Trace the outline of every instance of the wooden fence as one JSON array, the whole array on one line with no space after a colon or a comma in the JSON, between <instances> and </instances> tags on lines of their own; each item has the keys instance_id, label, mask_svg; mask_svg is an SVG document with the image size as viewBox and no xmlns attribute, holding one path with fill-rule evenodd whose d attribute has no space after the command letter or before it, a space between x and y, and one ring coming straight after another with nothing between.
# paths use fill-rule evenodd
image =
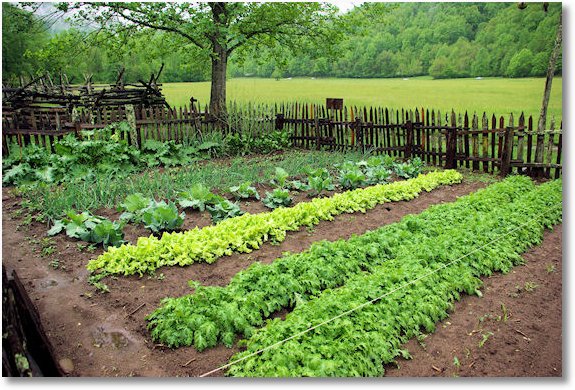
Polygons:
<instances>
[{"instance_id":1,"label":"wooden fence","mask_svg":"<svg viewBox=\"0 0 575 390\"><path fill-rule=\"evenodd\" d=\"M82 130L100 129L119 121L128 121L130 130L122 130L119 135L133 144L140 145L147 139L182 142L199 139L211 132L261 134L276 130L290 131L293 147L339 151L355 150L375 154L387 154L403 159L419 157L429 165L451 168L464 167L485 172L506 174L515 172L535 176L560 177L562 169L562 125L552 120L549 129L541 133L536 132L533 117L525 118L523 114L517 119L512 115L506 118L485 114L460 114L421 109L407 110L394 110L381 107L344 107L340 109L329 109L322 105L294 103L275 105L254 105L242 106L231 104L223 125L205 111L201 112L194 106L167 109L163 107L149 109L127 106L113 110L103 109L94 114L82 113L69 114L64 108L49 108L28 112L22 111L3 111L2 134L3 154L10 153L7 146L11 143L22 145L34 143L50 147L53 141L71 132L80 136Z\"/></svg>"},{"instance_id":2,"label":"wooden fence","mask_svg":"<svg viewBox=\"0 0 575 390\"><path fill-rule=\"evenodd\" d=\"M377 107L347 107L337 110L328 109L324 106L309 104L293 104L282 108L277 117L276 128L290 130L294 146L310 149L325 149L339 151L357 150L374 154L387 154L404 159L419 157L429 165L451 168L464 167L477 171L502 174L517 173L540 177L560 177L562 169L562 122L556 130L557 123L552 119L549 130L538 133L534 127L534 117L525 118L523 114L516 120L512 114L507 118L488 115L445 113L439 111L422 109L408 110L393 110Z\"/></svg>"},{"instance_id":3,"label":"wooden fence","mask_svg":"<svg viewBox=\"0 0 575 390\"><path fill-rule=\"evenodd\" d=\"M222 121L210 115L206 111L200 112L195 105L169 109L161 106L147 108L129 105L111 108L103 108L95 112L82 111L71 113L64 107L55 107L35 108L31 110L3 110L2 115L2 152L4 156L10 153L9 144L21 145L38 144L50 149L55 140L72 133L80 137L83 131L98 130L119 122L127 122L130 127L113 128L111 133L116 133L131 144L141 146L143 141L150 139L162 141L172 140L185 143L189 141L201 139L205 135L215 131L225 134L239 132L255 135L275 130L275 108L264 105L250 105L242 106L231 104L226 118Z\"/></svg>"}]
</instances>

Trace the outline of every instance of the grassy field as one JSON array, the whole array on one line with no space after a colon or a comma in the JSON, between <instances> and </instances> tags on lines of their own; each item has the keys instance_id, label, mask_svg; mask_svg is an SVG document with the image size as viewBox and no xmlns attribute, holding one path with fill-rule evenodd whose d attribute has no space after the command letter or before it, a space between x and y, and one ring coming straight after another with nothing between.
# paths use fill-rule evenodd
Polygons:
<instances>
[{"instance_id":1,"label":"grassy field","mask_svg":"<svg viewBox=\"0 0 575 390\"><path fill-rule=\"evenodd\" d=\"M298 101L324 103L326 97L343 98L346 105L369 105L393 108L405 108L426 107L443 110L470 111L493 113L497 115L518 114L522 112L538 117L545 83L545 78L504 79L500 78L433 80L429 76L405 79L323 79L301 78L274 80L276 79L242 78L228 80L228 100L240 103L254 102L263 103L274 103ZM202 105L209 103L210 82L196 83L164 83L163 89L170 105L178 106L188 103L191 96L199 100ZM562 109L562 78L554 78L548 115L561 119Z\"/></svg>"}]
</instances>

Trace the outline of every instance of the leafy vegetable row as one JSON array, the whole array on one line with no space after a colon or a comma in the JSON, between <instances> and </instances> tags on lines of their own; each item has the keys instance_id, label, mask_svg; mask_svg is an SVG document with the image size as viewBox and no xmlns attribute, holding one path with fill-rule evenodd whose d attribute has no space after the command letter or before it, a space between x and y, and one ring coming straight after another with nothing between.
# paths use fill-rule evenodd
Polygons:
<instances>
[{"instance_id":1,"label":"leafy vegetable row","mask_svg":"<svg viewBox=\"0 0 575 390\"><path fill-rule=\"evenodd\" d=\"M474 219L476 213L503 207L521 195L534 188L533 182L528 177L516 176L459 199L455 202L434 206L415 217L405 217L402 221L346 240L316 242L306 251L285 256L267 265L256 263L234 276L228 286L224 287L195 285L195 293L177 298L167 298L157 310L148 317L152 338L171 347L194 345L198 351L222 343L231 347L237 333L249 338L256 326L261 326L266 318L272 313L318 295L324 290L344 285L348 279L364 271L370 272L390 259L394 258L404 245L417 243L440 234L446 225L464 230Z\"/></svg>"},{"instance_id":2,"label":"leafy vegetable row","mask_svg":"<svg viewBox=\"0 0 575 390\"><path fill-rule=\"evenodd\" d=\"M497 271L507 272L515 265L522 262L521 253L530 247L541 242L543 230L561 222L562 181L558 180L540 186L503 207L488 211L474 213L474 221L464 229L446 224L442 233L419 242L404 245L395 257L369 273L356 275L342 287L326 291L318 297L298 304L285 320L274 319L264 328L257 330L247 342L247 350L232 356L231 361L244 358L231 366L226 374L237 376L341 376L378 376L384 374L383 364L392 362L399 355L408 356L409 352L401 349L402 344L420 334L422 327L427 332L434 331L436 322L448 316L448 311L461 292L480 295L478 289L482 283L478 277ZM299 335L259 354L251 354L295 335ZM308 328L324 322L325 324L307 332ZM336 319L332 319L355 308L359 308Z\"/></svg>"},{"instance_id":3,"label":"leafy vegetable row","mask_svg":"<svg viewBox=\"0 0 575 390\"><path fill-rule=\"evenodd\" d=\"M280 242L285 239L287 231L296 231L302 226L314 226L322 220L333 220L335 215L360 211L363 212L385 202L414 199L423 190L430 191L438 186L460 182L463 176L453 169L419 176L413 179L348 191L334 195L328 198L316 198L309 202L302 202L291 208L279 208L267 213L251 214L247 213L238 217L227 219L214 226L193 229L183 233L164 233L160 239L153 236L139 238L136 245L123 245L117 248L111 247L97 258L89 262L87 267L89 271L104 271L111 274L142 275L146 272L152 272L162 266L187 265L200 261L211 263L223 255L231 255L234 251L247 253L259 248L262 243L269 240Z\"/></svg>"}]
</instances>

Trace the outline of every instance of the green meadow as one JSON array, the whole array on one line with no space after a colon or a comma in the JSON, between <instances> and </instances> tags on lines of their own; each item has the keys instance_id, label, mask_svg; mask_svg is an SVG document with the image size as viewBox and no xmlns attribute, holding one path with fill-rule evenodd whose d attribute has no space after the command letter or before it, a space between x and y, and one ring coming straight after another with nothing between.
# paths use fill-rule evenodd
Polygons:
<instances>
[{"instance_id":1,"label":"green meadow","mask_svg":"<svg viewBox=\"0 0 575 390\"><path fill-rule=\"evenodd\" d=\"M344 105L367 106L381 106L391 108L411 108L420 107L436 109L444 111L453 109L457 112L467 111L500 115L507 115L511 112L518 116L521 112L538 118L545 82L545 78L521 78L515 79L499 78L434 80L428 76L402 79L344 79L302 78L284 79L238 78L228 80L227 91L228 101L235 101L241 104L250 102L254 103L311 102L324 103L326 98L344 98ZM202 107L209 102L210 82L196 82L194 83L163 83L163 90L170 105L177 106L188 104L191 96L199 100ZM548 117L554 116L559 121L562 113L562 78L556 77L553 81L553 86L549 106Z\"/></svg>"}]
</instances>

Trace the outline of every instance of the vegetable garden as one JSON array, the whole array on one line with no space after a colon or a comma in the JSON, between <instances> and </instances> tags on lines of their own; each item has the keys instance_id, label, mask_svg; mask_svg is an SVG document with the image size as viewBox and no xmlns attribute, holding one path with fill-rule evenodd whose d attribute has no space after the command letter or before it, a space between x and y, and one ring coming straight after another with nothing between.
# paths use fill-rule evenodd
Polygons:
<instances>
[{"instance_id":1,"label":"vegetable garden","mask_svg":"<svg viewBox=\"0 0 575 390\"><path fill-rule=\"evenodd\" d=\"M463 301L490 294L481 289L490 276L514 273L532 247L544 244L545 231L560 226L562 217L562 179L537 181L515 174L502 179L488 174L427 166L419 157L404 159L387 155L291 150L278 133L262 137L258 147L245 156L233 150L233 145L216 138L185 144L148 140L138 149L112 134L89 131L82 140L69 135L55 142L52 152L35 144L19 147L12 144L10 156L3 160L3 265L9 273L16 270L36 307L50 343L49 348L63 375L82 376L307 376L381 376L412 355L407 343L433 335ZM13 363L22 375L40 375L41 368ZM27 361L35 360L33 352L28 351Z\"/></svg>"}]
</instances>

